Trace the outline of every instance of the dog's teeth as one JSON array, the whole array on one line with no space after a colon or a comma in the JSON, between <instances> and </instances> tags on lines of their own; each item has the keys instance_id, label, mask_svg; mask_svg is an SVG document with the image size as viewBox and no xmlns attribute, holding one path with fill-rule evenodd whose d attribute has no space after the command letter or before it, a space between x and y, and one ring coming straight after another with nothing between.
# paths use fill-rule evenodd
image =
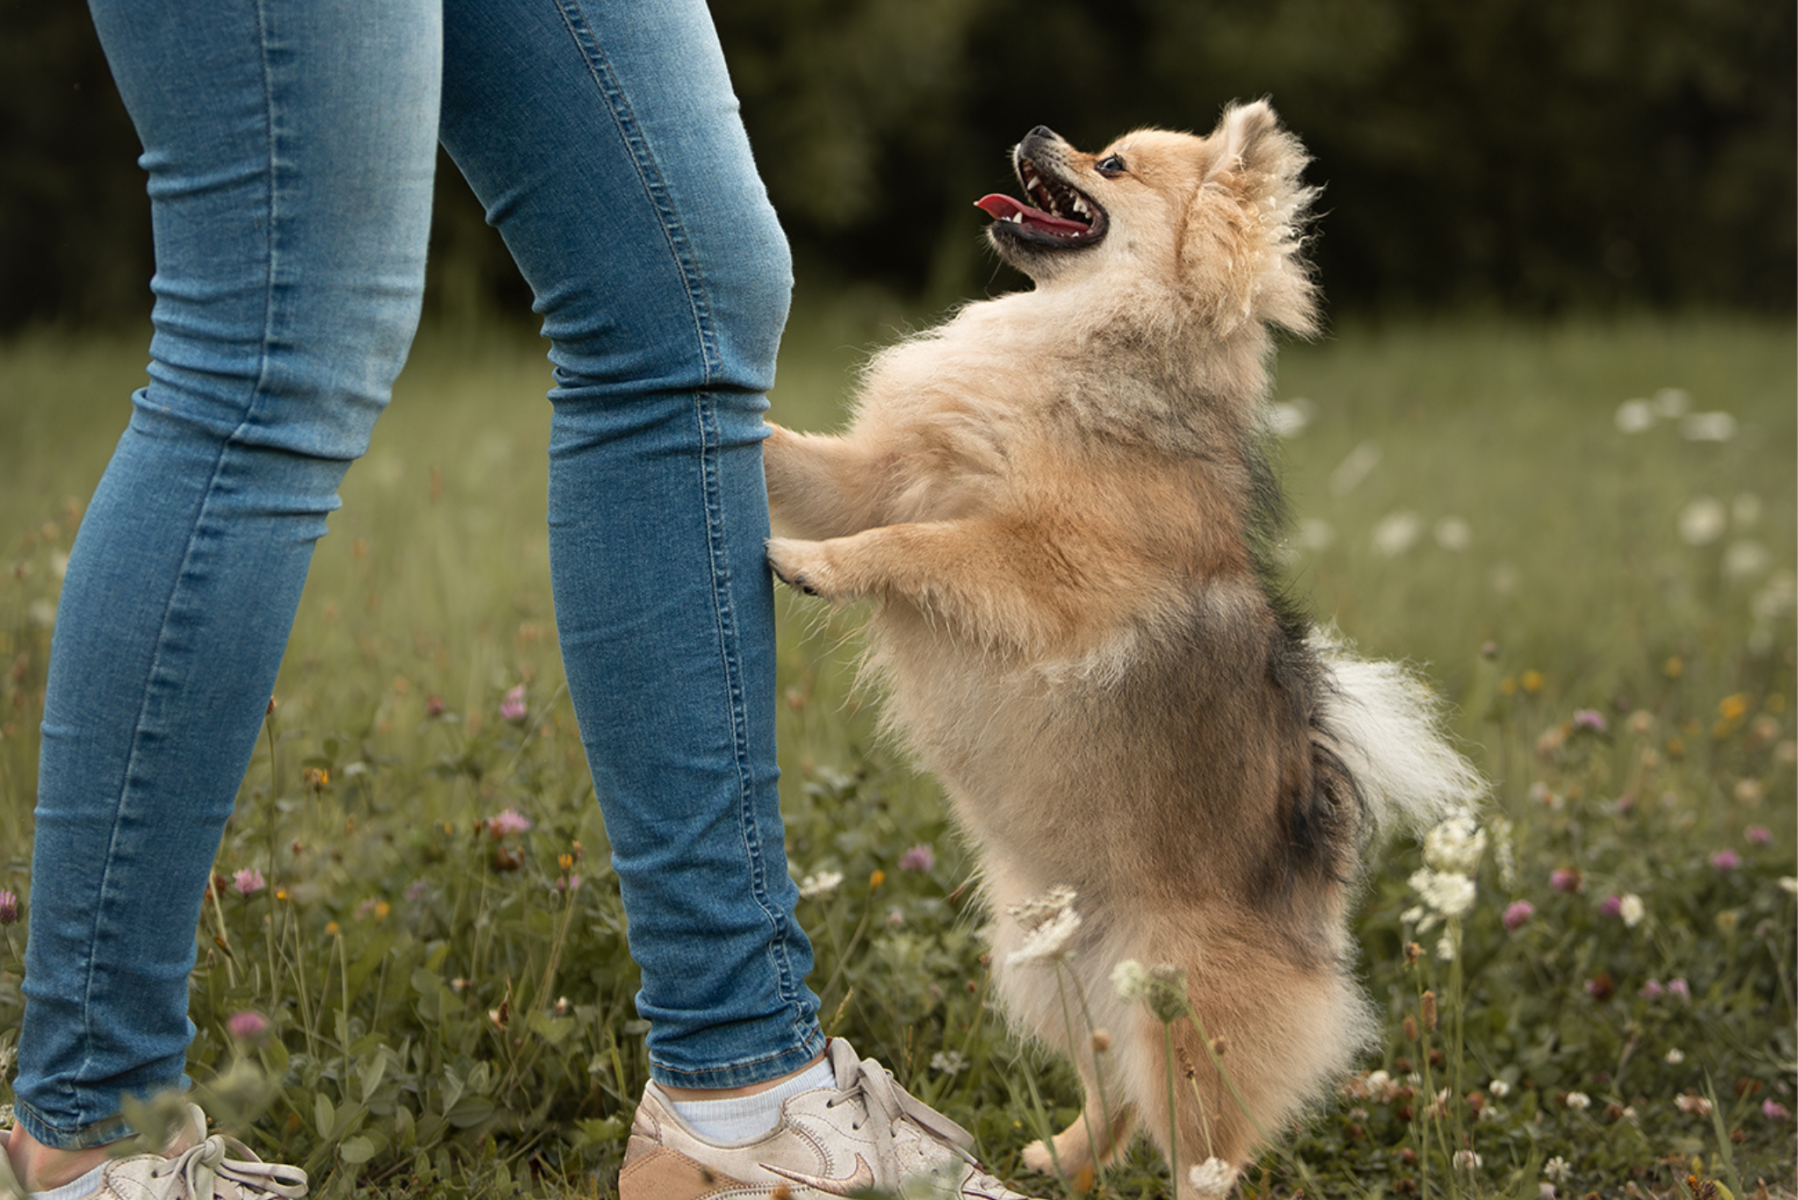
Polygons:
<instances>
[{"instance_id":1,"label":"dog's teeth","mask_svg":"<svg viewBox=\"0 0 1798 1200\"><path fill-rule=\"evenodd\" d=\"M1090 216L1090 211L1088 207L1081 198L1076 197L1073 202L1072 206L1074 211L1083 216Z\"/></svg>"}]
</instances>

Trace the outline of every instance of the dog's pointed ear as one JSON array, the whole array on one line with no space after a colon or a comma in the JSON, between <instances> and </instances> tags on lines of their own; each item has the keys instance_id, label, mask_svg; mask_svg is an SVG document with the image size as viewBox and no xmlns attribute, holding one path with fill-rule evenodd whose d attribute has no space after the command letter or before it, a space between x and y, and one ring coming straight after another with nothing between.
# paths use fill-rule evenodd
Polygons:
<instances>
[{"instance_id":1,"label":"dog's pointed ear","mask_svg":"<svg viewBox=\"0 0 1798 1200\"><path fill-rule=\"evenodd\" d=\"M1208 180L1226 174L1254 176L1278 176L1289 173L1282 161L1292 155L1294 140L1280 129L1279 120L1270 104L1264 99L1245 104L1228 106L1208 140L1215 148L1207 173Z\"/></svg>"}]
</instances>

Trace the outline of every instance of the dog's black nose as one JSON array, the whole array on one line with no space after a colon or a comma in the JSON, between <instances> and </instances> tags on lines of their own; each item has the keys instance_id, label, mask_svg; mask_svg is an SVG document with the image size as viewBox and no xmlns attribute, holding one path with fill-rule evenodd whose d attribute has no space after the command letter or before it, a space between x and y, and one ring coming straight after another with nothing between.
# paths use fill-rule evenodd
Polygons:
<instances>
[{"instance_id":1,"label":"dog's black nose","mask_svg":"<svg viewBox=\"0 0 1798 1200\"><path fill-rule=\"evenodd\" d=\"M1038 125L1027 136L1049 139L1058 140L1058 135L1051 129L1045 125Z\"/></svg>"}]
</instances>

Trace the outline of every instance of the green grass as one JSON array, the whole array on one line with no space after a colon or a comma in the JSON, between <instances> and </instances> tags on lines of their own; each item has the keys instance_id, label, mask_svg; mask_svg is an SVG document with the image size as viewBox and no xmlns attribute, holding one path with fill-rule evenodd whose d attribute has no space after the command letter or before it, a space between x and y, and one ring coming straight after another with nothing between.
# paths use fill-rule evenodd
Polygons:
<instances>
[{"instance_id":1,"label":"green grass","mask_svg":"<svg viewBox=\"0 0 1798 1200\"><path fill-rule=\"evenodd\" d=\"M1794 1099L1794 822L1794 340L1790 325L1723 318L1541 326L1475 322L1343 327L1324 342L1284 348L1276 397L1309 400L1310 425L1281 446L1299 529L1290 547L1292 588L1369 653L1416 660L1456 707L1458 731L1496 788L1476 897L1452 964L1408 915L1418 846L1392 845L1369 868L1360 971L1387 1020L1384 1047L1365 1061L1397 1081L1339 1101L1286 1138L1243 1184L1249 1196L1536 1196L1544 1162L1565 1159L1564 1195L1687 1194L1687 1175L1720 1180L1736 1194L1794 1188L1792 1123L1762 1110ZM534 339L425 336L318 552L269 723L217 870L260 869L272 886L249 898L225 888L201 930L192 1068L213 1107L262 1153L308 1166L318 1195L608 1195L645 1068L620 908L555 649L543 509L548 374ZM1070 1073L1012 1040L986 1004L979 922L962 886L971 869L931 785L874 735L870 700L852 691L854 613L825 614L782 595L782 791L795 874L842 873L834 893L802 901L827 1023L977 1134L990 1165L1015 1177L1020 1146L1076 1111ZM26 891L37 723L58 563L142 375L141 339L32 337L0 348L0 889ZM848 295L801 312L788 339L772 415L797 428L829 427L858 357L911 319L877 298ZM1630 436L1613 424L1619 402L1674 388L1738 421L1730 441L1691 442L1672 419ZM0 930L0 1060L16 1037L23 924ZM1163 1196L1166 1176L1141 1147L1097 1181L1103 1197ZM1681 540L1680 519L1703 496L1719 502L1723 527L1701 545ZM245 1009L270 1016L273 1036L243 1048L224 1023ZM530 832L495 841L477 823L510 807L532 819ZM1445 1021L1409 1040L1426 988L1441 996ZM501 695L523 683L531 711L522 723L499 717ZM1634 927L1601 906L1628 893L1647 913ZM929 870L900 869L907 848L934 847ZM1554 869L1579 868L1583 891L1555 891ZM1501 914L1524 899L1535 914L1513 932ZM1716 1102L1708 1118L1677 1103L1704 1093ZM1465 1148L1482 1157L1475 1174L1451 1165ZM1677 978L1691 995L1643 996ZM1060 1182L1037 1179L1037 1195L1072 1195Z\"/></svg>"}]
</instances>

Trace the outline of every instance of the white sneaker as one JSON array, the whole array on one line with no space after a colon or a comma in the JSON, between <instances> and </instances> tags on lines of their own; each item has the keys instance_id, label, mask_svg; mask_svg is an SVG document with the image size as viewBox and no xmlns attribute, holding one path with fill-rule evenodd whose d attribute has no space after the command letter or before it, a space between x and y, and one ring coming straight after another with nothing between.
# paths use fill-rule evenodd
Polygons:
<instances>
[{"instance_id":1,"label":"white sneaker","mask_svg":"<svg viewBox=\"0 0 1798 1200\"><path fill-rule=\"evenodd\" d=\"M87 1195L95 1200L218 1200L299 1200L308 1194L307 1173L295 1167L264 1163L240 1141L221 1134L208 1136L206 1118L200 1107L189 1105L190 1122L171 1141L163 1154L137 1154L106 1162L98 1185ZM0 1150L0 1200L26 1200L28 1195L14 1174L4 1151Z\"/></svg>"},{"instance_id":2,"label":"white sneaker","mask_svg":"<svg viewBox=\"0 0 1798 1200\"><path fill-rule=\"evenodd\" d=\"M672 1102L653 1081L648 1084L634 1120L619 1181L619 1200L809 1200L857 1196L876 1188L912 1200L1028 1200L985 1172L969 1152L974 1140L965 1130L906 1093L875 1059L858 1060L848 1042L835 1037L827 1043L827 1060L835 1075L835 1087L805 1092L784 1101L781 1121L771 1132L748 1142L716 1144L705 1141L677 1116Z\"/></svg>"}]
</instances>

